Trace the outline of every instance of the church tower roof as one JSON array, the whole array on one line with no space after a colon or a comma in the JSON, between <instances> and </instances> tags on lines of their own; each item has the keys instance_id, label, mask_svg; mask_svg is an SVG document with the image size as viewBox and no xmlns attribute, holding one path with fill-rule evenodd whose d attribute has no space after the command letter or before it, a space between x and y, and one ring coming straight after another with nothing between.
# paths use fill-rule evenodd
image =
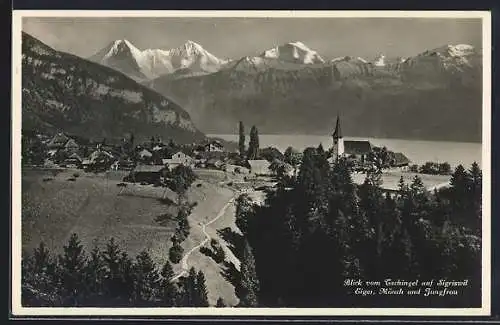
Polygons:
<instances>
[{"instance_id":1,"label":"church tower roof","mask_svg":"<svg viewBox=\"0 0 500 325\"><path fill-rule=\"evenodd\" d=\"M339 139L343 137L341 130L340 123L340 119L338 114L337 117L337 118L335 130L333 134L332 135L334 138Z\"/></svg>"}]
</instances>

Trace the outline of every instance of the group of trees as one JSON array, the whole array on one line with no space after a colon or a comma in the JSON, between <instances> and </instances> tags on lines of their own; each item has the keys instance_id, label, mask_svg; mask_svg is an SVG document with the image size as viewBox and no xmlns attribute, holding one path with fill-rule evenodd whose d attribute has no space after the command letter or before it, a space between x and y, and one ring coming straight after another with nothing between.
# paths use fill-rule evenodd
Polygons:
<instances>
[{"instance_id":1,"label":"group of trees","mask_svg":"<svg viewBox=\"0 0 500 325\"><path fill-rule=\"evenodd\" d=\"M22 152L22 165L43 165L44 161L47 156L47 148L37 136L37 134L32 132L23 132L22 137L22 144L21 148Z\"/></svg>"},{"instance_id":2,"label":"group of trees","mask_svg":"<svg viewBox=\"0 0 500 325\"><path fill-rule=\"evenodd\" d=\"M410 171L423 174L438 175L449 175L453 172L452 171L450 164L447 162L440 163L432 162L426 162L426 163L420 166L416 165L411 165L410 167Z\"/></svg>"},{"instance_id":3,"label":"group of trees","mask_svg":"<svg viewBox=\"0 0 500 325\"><path fill-rule=\"evenodd\" d=\"M43 243L30 254L24 251L22 258L22 306L109 307L118 307L122 306L137 307L170 307L175 306L190 307L208 307L208 301L204 275L201 271L197 272L192 267L188 275L173 282L174 273L168 260L161 269L157 268L149 254L145 251L141 252L135 259L130 258L126 252L121 250L113 238L109 241L103 251L95 248L87 255L76 234L73 234L64 248L63 253L56 256L52 255Z\"/></svg>"},{"instance_id":4,"label":"group of trees","mask_svg":"<svg viewBox=\"0 0 500 325\"><path fill-rule=\"evenodd\" d=\"M249 160L258 159L260 155L259 148L259 138L258 131L256 126L252 126L250 133L249 145L247 150L245 150L245 131L243 121L239 121L239 151L241 160Z\"/></svg>"},{"instance_id":5,"label":"group of trees","mask_svg":"<svg viewBox=\"0 0 500 325\"><path fill-rule=\"evenodd\" d=\"M167 186L178 194L180 199L182 199L187 191L191 185L197 178L194 172L189 166L185 166L181 164L177 166L171 170L166 169L163 176L167 179Z\"/></svg>"},{"instance_id":6,"label":"group of trees","mask_svg":"<svg viewBox=\"0 0 500 325\"><path fill-rule=\"evenodd\" d=\"M215 239L212 238L210 242L210 247L208 247L204 246L200 248L200 252L210 257L218 264L220 264L224 262L226 256L224 251L222 247L219 242Z\"/></svg>"},{"instance_id":7,"label":"group of trees","mask_svg":"<svg viewBox=\"0 0 500 325\"><path fill-rule=\"evenodd\" d=\"M187 218L191 212L191 208L186 204L182 204L179 208L177 215L175 219L177 223L174 235L173 234L171 238L172 246L169 251L169 258L171 262L175 264L180 262L184 251L181 244L187 237L190 231L190 227L189 222Z\"/></svg>"},{"instance_id":8,"label":"group of trees","mask_svg":"<svg viewBox=\"0 0 500 325\"><path fill-rule=\"evenodd\" d=\"M348 162L341 158L331 167L322 148L308 148L303 152L302 162L296 178L287 188L280 180L276 192L270 192L264 206L254 206L243 198L238 201L237 224L244 234L244 242L249 244L242 259L240 299L248 297L252 304L280 307L388 306L393 307L423 304L432 300L408 297L355 296L343 284L344 279L381 280L387 278L410 279L469 279L470 286L459 296L435 301L433 306L468 306L480 303L481 239L481 171L476 163L467 171L460 165L454 172L449 190L428 192L418 176L408 185L401 179L398 193L391 195L381 189L381 170L374 167L368 173L365 181L360 187L353 183Z\"/></svg>"}]
</instances>

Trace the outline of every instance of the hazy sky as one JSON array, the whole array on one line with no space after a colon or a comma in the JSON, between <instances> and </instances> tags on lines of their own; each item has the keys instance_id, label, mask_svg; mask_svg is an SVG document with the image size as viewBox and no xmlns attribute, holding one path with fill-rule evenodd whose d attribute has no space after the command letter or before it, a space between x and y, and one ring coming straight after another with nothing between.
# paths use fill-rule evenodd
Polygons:
<instances>
[{"instance_id":1,"label":"hazy sky","mask_svg":"<svg viewBox=\"0 0 500 325\"><path fill-rule=\"evenodd\" d=\"M87 18L32 18L23 18L23 30L34 36L55 49L75 54L87 58L116 39L127 39L140 49L153 48L168 49L182 45L186 40L192 40L200 44L211 53L222 58L236 58L247 55L257 55L274 46L291 41L301 41L327 59L347 55L371 58L383 52L386 56L409 56L447 44L466 43L481 48L481 19L391 18Z\"/></svg>"}]
</instances>

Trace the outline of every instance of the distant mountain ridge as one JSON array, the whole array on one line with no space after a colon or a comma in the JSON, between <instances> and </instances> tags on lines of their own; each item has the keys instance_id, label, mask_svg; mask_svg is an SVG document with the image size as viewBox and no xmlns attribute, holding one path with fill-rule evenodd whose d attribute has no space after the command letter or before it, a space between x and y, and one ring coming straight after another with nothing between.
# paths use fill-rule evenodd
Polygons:
<instances>
[{"instance_id":1,"label":"distant mountain ridge","mask_svg":"<svg viewBox=\"0 0 500 325\"><path fill-rule=\"evenodd\" d=\"M342 112L346 132L352 136L364 136L461 141L480 141L482 136L481 125L482 103L482 54L471 45L460 44L445 46L423 52L407 58L388 58L380 56L371 62L362 58L342 57L326 62L280 60L277 51L256 57L245 57L228 63L218 71L207 75L180 77L161 76L145 84L181 103L188 110L196 124L207 133L234 133L238 120L257 125L261 133L330 134L337 112Z\"/></svg>"},{"instance_id":2,"label":"distant mountain ridge","mask_svg":"<svg viewBox=\"0 0 500 325\"><path fill-rule=\"evenodd\" d=\"M23 129L35 129L47 132L63 131L88 138L101 137L120 137L131 131L139 141L157 135L180 142L192 142L205 136L196 128L187 112L175 102L138 83L121 73L114 70L67 53L56 51L30 35L22 32L22 103Z\"/></svg>"}]
</instances>

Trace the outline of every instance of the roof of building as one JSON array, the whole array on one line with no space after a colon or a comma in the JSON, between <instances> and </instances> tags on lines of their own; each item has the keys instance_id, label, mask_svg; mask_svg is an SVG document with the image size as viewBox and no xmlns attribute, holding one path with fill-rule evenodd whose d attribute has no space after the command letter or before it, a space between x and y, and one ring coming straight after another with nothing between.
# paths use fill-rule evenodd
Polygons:
<instances>
[{"instance_id":1,"label":"roof of building","mask_svg":"<svg viewBox=\"0 0 500 325\"><path fill-rule=\"evenodd\" d=\"M101 157L103 158L114 159L115 157L110 153L104 150L97 150L93 152L92 153L89 157L90 162L94 162Z\"/></svg>"},{"instance_id":2,"label":"roof of building","mask_svg":"<svg viewBox=\"0 0 500 325\"><path fill-rule=\"evenodd\" d=\"M342 138L343 136L341 130L340 123L340 119L338 115L337 114L337 118L335 130L333 134L331 135L335 138Z\"/></svg>"},{"instance_id":3,"label":"roof of building","mask_svg":"<svg viewBox=\"0 0 500 325\"><path fill-rule=\"evenodd\" d=\"M347 154L365 154L369 153L372 149L372 146L370 142L366 140L347 140L349 141L344 141L344 152Z\"/></svg>"},{"instance_id":4,"label":"roof of building","mask_svg":"<svg viewBox=\"0 0 500 325\"><path fill-rule=\"evenodd\" d=\"M76 153L74 153L72 154L67 158L72 159L78 159L80 161L84 160Z\"/></svg>"},{"instance_id":5,"label":"roof of building","mask_svg":"<svg viewBox=\"0 0 500 325\"><path fill-rule=\"evenodd\" d=\"M165 168L165 166L163 165L139 165L134 168L133 172L137 173L138 172L159 172Z\"/></svg>"},{"instance_id":6,"label":"roof of building","mask_svg":"<svg viewBox=\"0 0 500 325\"><path fill-rule=\"evenodd\" d=\"M53 136L51 140L48 142L48 146L61 146L65 145L70 138L63 133L57 133L57 134Z\"/></svg>"},{"instance_id":7,"label":"roof of building","mask_svg":"<svg viewBox=\"0 0 500 325\"><path fill-rule=\"evenodd\" d=\"M212 144L215 145L222 147L223 147L223 143L222 145L221 141L214 139L213 139L209 141L205 144L205 146L208 145Z\"/></svg>"},{"instance_id":8,"label":"roof of building","mask_svg":"<svg viewBox=\"0 0 500 325\"><path fill-rule=\"evenodd\" d=\"M78 146L77 142L73 139L69 138L65 143L64 146L67 147L73 146L78 147Z\"/></svg>"},{"instance_id":9,"label":"roof of building","mask_svg":"<svg viewBox=\"0 0 500 325\"><path fill-rule=\"evenodd\" d=\"M403 153L399 152L395 152L394 155L394 165L398 166L399 165L405 165L410 163L411 162Z\"/></svg>"},{"instance_id":10,"label":"roof of building","mask_svg":"<svg viewBox=\"0 0 500 325\"><path fill-rule=\"evenodd\" d=\"M182 149L175 150L172 154L172 156L176 154L181 153L187 156L191 157L191 156L193 153L191 149L185 148L180 148Z\"/></svg>"},{"instance_id":11,"label":"roof of building","mask_svg":"<svg viewBox=\"0 0 500 325\"><path fill-rule=\"evenodd\" d=\"M146 149L142 149L139 153L140 156L143 156L152 157L152 153L148 150Z\"/></svg>"}]
</instances>

